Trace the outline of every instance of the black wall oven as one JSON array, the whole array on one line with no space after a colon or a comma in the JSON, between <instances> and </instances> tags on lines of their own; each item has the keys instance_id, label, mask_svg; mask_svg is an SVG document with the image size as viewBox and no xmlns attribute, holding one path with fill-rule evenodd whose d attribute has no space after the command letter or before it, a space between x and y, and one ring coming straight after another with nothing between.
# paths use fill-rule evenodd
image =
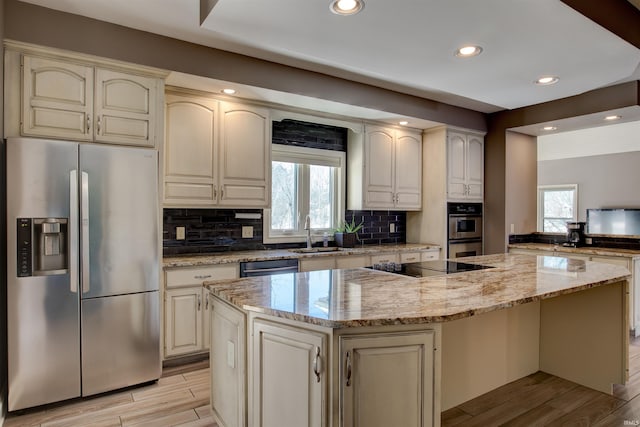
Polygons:
<instances>
[{"instance_id":1,"label":"black wall oven","mask_svg":"<svg viewBox=\"0 0 640 427\"><path fill-rule=\"evenodd\" d=\"M448 234L447 257L452 258L481 255L483 254L483 208L482 203L447 203L448 221Z\"/></svg>"}]
</instances>

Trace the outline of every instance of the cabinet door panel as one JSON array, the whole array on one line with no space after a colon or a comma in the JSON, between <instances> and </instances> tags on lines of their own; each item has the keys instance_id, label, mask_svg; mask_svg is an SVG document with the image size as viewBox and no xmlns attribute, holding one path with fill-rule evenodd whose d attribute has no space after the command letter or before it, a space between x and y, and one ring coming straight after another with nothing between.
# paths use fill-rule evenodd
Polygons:
<instances>
[{"instance_id":1,"label":"cabinet door panel","mask_svg":"<svg viewBox=\"0 0 640 427\"><path fill-rule=\"evenodd\" d=\"M395 146L395 191L397 196L396 207L404 209L420 209L421 205L422 169L422 142L420 136L405 132L397 132Z\"/></svg>"},{"instance_id":2,"label":"cabinet door panel","mask_svg":"<svg viewBox=\"0 0 640 427\"><path fill-rule=\"evenodd\" d=\"M153 146L155 141L155 111L157 99L157 79L134 75L110 70L96 69L96 103L95 107L96 125L95 140L101 142Z\"/></svg>"},{"instance_id":3,"label":"cabinet door panel","mask_svg":"<svg viewBox=\"0 0 640 427\"><path fill-rule=\"evenodd\" d=\"M374 127L368 127L365 142L365 180L366 202L368 207L376 208L393 207L394 192L395 160L394 138L393 131L387 129Z\"/></svg>"},{"instance_id":4,"label":"cabinet door panel","mask_svg":"<svg viewBox=\"0 0 640 427\"><path fill-rule=\"evenodd\" d=\"M465 148L466 140L466 135L449 132L448 136L447 167L449 184L464 184L466 180L466 157L466 152Z\"/></svg>"},{"instance_id":5,"label":"cabinet door panel","mask_svg":"<svg viewBox=\"0 0 640 427\"><path fill-rule=\"evenodd\" d=\"M202 287L191 287L193 288L175 289L167 290L165 298L165 338L166 356L172 356L194 352L202 350Z\"/></svg>"},{"instance_id":6,"label":"cabinet door panel","mask_svg":"<svg viewBox=\"0 0 640 427\"><path fill-rule=\"evenodd\" d=\"M215 201L215 188L216 184L214 166L217 160L216 155L216 139L218 102L201 98L166 95L166 130L164 171L165 179L165 203L172 204L206 204L213 205Z\"/></svg>"},{"instance_id":7,"label":"cabinet door panel","mask_svg":"<svg viewBox=\"0 0 640 427\"><path fill-rule=\"evenodd\" d=\"M345 367L340 373L341 387L341 409L345 427L357 426L380 427L393 425L422 427L434 424L433 396L434 392L433 364L434 334L431 330L427 332L367 335L340 337L341 366Z\"/></svg>"},{"instance_id":8,"label":"cabinet door panel","mask_svg":"<svg viewBox=\"0 0 640 427\"><path fill-rule=\"evenodd\" d=\"M482 184L483 180L483 173L484 165L483 161L484 157L484 143L482 138L474 135L468 135L468 154L467 158L468 172L468 180L470 184Z\"/></svg>"},{"instance_id":9,"label":"cabinet door panel","mask_svg":"<svg viewBox=\"0 0 640 427\"><path fill-rule=\"evenodd\" d=\"M269 200L268 184L270 180L270 130L269 113L267 109L227 103L221 103L222 117L220 143L220 154L219 171L221 191L219 204L229 206L268 206Z\"/></svg>"},{"instance_id":10,"label":"cabinet door panel","mask_svg":"<svg viewBox=\"0 0 640 427\"><path fill-rule=\"evenodd\" d=\"M326 372L322 361L326 361L325 335L313 331L281 326L265 321L256 320L254 324L253 343L253 405L252 409L253 425L265 427L298 426L320 427L326 424L326 415L324 411ZM314 365L318 369L320 381L318 381L314 369ZM318 364L314 362L319 351Z\"/></svg>"},{"instance_id":11,"label":"cabinet door panel","mask_svg":"<svg viewBox=\"0 0 640 427\"><path fill-rule=\"evenodd\" d=\"M93 107L93 68L49 59L26 56L23 57L22 130L23 135L45 136L83 140L88 140L92 139L93 125L91 121Z\"/></svg>"},{"instance_id":12,"label":"cabinet door panel","mask_svg":"<svg viewBox=\"0 0 640 427\"><path fill-rule=\"evenodd\" d=\"M210 354L211 378L211 408L221 427L238 427L246 425L245 416L245 397L246 393L245 380L245 318L242 313L218 301L213 300L211 309L212 343Z\"/></svg>"}]
</instances>

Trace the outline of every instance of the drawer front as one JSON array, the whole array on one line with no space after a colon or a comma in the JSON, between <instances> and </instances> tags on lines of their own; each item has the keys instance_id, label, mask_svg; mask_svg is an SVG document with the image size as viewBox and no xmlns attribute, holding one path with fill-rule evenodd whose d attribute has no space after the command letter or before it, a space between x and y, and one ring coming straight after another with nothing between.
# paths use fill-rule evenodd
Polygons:
<instances>
[{"instance_id":1,"label":"drawer front","mask_svg":"<svg viewBox=\"0 0 640 427\"><path fill-rule=\"evenodd\" d=\"M336 268L341 269L358 268L365 267L370 265L369 256L336 256Z\"/></svg>"},{"instance_id":2,"label":"drawer front","mask_svg":"<svg viewBox=\"0 0 640 427\"><path fill-rule=\"evenodd\" d=\"M439 255L439 251L423 251L421 254L421 261L437 260L440 258Z\"/></svg>"},{"instance_id":3,"label":"drawer front","mask_svg":"<svg viewBox=\"0 0 640 427\"><path fill-rule=\"evenodd\" d=\"M401 253L400 256L400 263L407 263L420 262L421 260L421 256L420 252L411 252L409 253Z\"/></svg>"},{"instance_id":4,"label":"drawer front","mask_svg":"<svg viewBox=\"0 0 640 427\"><path fill-rule=\"evenodd\" d=\"M376 264L385 263L395 262L396 263L400 262L400 258L398 254L396 253L391 253L389 254L372 255L371 258L371 263L372 265Z\"/></svg>"},{"instance_id":5,"label":"drawer front","mask_svg":"<svg viewBox=\"0 0 640 427\"><path fill-rule=\"evenodd\" d=\"M165 274L166 284L167 288L201 285L205 281L212 280L231 279L239 277L239 265L234 263L217 266L177 269L166 270Z\"/></svg>"},{"instance_id":6,"label":"drawer front","mask_svg":"<svg viewBox=\"0 0 640 427\"><path fill-rule=\"evenodd\" d=\"M307 259L301 259L299 262L299 271L304 272L321 270L334 269L336 264L335 257L331 256L327 256L318 258L315 259L311 258Z\"/></svg>"}]
</instances>

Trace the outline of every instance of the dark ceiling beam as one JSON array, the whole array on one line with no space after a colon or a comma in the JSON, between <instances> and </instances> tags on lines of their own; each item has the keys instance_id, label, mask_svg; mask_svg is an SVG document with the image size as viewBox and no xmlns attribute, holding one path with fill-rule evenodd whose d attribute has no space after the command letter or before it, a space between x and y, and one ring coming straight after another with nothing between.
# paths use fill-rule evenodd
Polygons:
<instances>
[{"instance_id":1,"label":"dark ceiling beam","mask_svg":"<svg viewBox=\"0 0 640 427\"><path fill-rule=\"evenodd\" d=\"M564 3L601 26L625 40L640 49L640 10L627 0L560 0Z\"/></svg>"}]
</instances>

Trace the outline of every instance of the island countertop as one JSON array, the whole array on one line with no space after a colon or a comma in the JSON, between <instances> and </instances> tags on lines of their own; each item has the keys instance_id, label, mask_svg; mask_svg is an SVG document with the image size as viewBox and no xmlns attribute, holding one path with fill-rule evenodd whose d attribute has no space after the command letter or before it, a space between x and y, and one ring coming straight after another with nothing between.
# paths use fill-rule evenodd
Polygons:
<instances>
[{"instance_id":1,"label":"island countertop","mask_svg":"<svg viewBox=\"0 0 640 427\"><path fill-rule=\"evenodd\" d=\"M464 262L494 267L489 269L447 275L417 278L363 268L346 270L330 270L205 282L206 286L212 295L241 309L332 328L445 322L609 284L630 279L630 273L626 268L616 265L557 257L507 254L464 258Z\"/></svg>"}]
</instances>

